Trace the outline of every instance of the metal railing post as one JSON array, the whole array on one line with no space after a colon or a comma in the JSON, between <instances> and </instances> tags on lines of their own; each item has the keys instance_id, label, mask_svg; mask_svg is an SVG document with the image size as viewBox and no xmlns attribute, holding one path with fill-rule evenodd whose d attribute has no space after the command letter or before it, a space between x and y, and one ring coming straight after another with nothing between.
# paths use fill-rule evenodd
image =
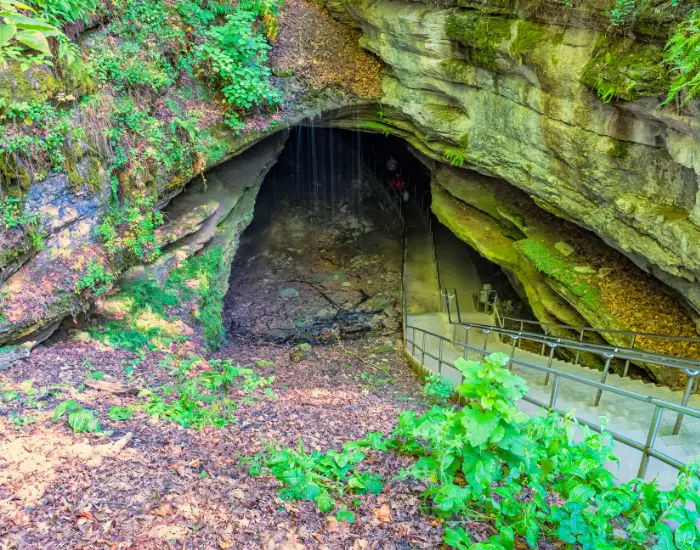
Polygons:
<instances>
[{"instance_id":1,"label":"metal railing post","mask_svg":"<svg viewBox=\"0 0 700 550\"><path fill-rule=\"evenodd\" d=\"M441 338L439 341L439 345L438 364L438 374L442 375L442 371L443 351L444 339Z\"/></svg>"},{"instance_id":2,"label":"metal railing post","mask_svg":"<svg viewBox=\"0 0 700 550\"><path fill-rule=\"evenodd\" d=\"M415 331L416 333L416 328L414 325L412 328L413 337L412 338L412 355L415 359L415 352L416 336Z\"/></svg>"},{"instance_id":3,"label":"metal railing post","mask_svg":"<svg viewBox=\"0 0 700 550\"><path fill-rule=\"evenodd\" d=\"M601 379L601 383L605 383L609 370L611 362L613 355L609 354L606 354L606 361ZM602 389L598 389L594 402L594 406L598 406L602 395ZM615 349L614 351L616 352L619 350Z\"/></svg>"},{"instance_id":4,"label":"metal railing post","mask_svg":"<svg viewBox=\"0 0 700 550\"><path fill-rule=\"evenodd\" d=\"M555 350L557 346L557 344L552 343L551 345L548 363L547 367L551 370L552 366ZM548 385L550 374L551 373L547 372L545 377L544 386Z\"/></svg>"},{"instance_id":5,"label":"metal railing post","mask_svg":"<svg viewBox=\"0 0 700 550\"><path fill-rule=\"evenodd\" d=\"M579 365L580 351L580 349L576 351L575 362L576 365ZM583 342L584 332L586 330L582 327L580 333L579 338L579 342Z\"/></svg>"},{"instance_id":6,"label":"metal railing post","mask_svg":"<svg viewBox=\"0 0 700 550\"><path fill-rule=\"evenodd\" d=\"M544 355L545 345L545 341L543 341L542 344L540 355ZM547 331L546 326L544 330L544 335L547 336Z\"/></svg>"},{"instance_id":7,"label":"metal railing post","mask_svg":"<svg viewBox=\"0 0 700 550\"><path fill-rule=\"evenodd\" d=\"M455 305L457 312L458 321L461 325L462 322L461 317L461 313L459 305L457 290L455 289L454 288Z\"/></svg>"},{"instance_id":8,"label":"metal railing post","mask_svg":"<svg viewBox=\"0 0 700 550\"><path fill-rule=\"evenodd\" d=\"M691 392L695 382L696 375L694 376L690 376L681 402L681 406L687 406ZM683 414L679 413L676 420L672 434L676 435L679 433L683 418Z\"/></svg>"},{"instance_id":9,"label":"metal railing post","mask_svg":"<svg viewBox=\"0 0 700 550\"><path fill-rule=\"evenodd\" d=\"M653 449L654 443L659 430L660 422L663 410L659 405L655 405L655 409L653 415L652 420L645 445L642 451L642 456L637 477L644 479L647 470L649 458L649 450Z\"/></svg>"},{"instance_id":10,"label":"metal railing post","mask_svg":"<svg viewBox=\"0 0 700 550\"><path fill-rule=\"evenodd\" d=\"M426 348L427 331L423 331L423 337L421 355L421 366L425 366L424 360Z\"/></svg>"},{"instance_id":11,"label":"metal railing post","mask_svg":"<svg viewBox=\"0 0 700 550\"><path fill-rule=\"evenodd\" d=\"M489 335L491 331L487 330L483 330L482 332L484 332L485 336L483 346L484 353L485 352L487 351L487 343Z\"/></svg>"},{"instance_id":12,"label":"metal railing post","mask_svg":"<svg viewBox=\"0 0 700 550\"><path fill-rule=\"evenodd\" d=\"M519 338L518 336L514 336L513 338L512 336L512 342L510 354L509 369L512 373L514 367L512 359L513 359L515 354L515 349Z\"/></svg>"},{"instance_id":13,"label":"metal railing post","mask_svg":"<svg viewBox=\"0 0 700 550\"><path fill-rule=\"evenodd\" d=\"M519 335L523 335L522 334L524 330L524 322L522 319L520 322L520 326ZM520 341L519 342L520 344Z\"/></svg>"},{"instance_id":14,"label":"metal railing post","mask_svg":"<svg viewBox=\"0 0 700 550\"><path fill-rule=\"evenodd\" d=\"M629 369L630 363L629 357L625 363L625 364L622 377L627 377ZM630 349L634 349L635 342L636 338L636 333L632 335Z\"/></svg>"},{"instance_id":15,"label":"metal railing post","mask_svg":"<svg viewBox=\"0 0 700 550\"><path fill-rule=\"evenodd\" d=\"M556 401L558 394L560 379L560 375L555 375L553 385L552 391L550 397L549 408L554 409Z\"/></svg>"}]
</instances>

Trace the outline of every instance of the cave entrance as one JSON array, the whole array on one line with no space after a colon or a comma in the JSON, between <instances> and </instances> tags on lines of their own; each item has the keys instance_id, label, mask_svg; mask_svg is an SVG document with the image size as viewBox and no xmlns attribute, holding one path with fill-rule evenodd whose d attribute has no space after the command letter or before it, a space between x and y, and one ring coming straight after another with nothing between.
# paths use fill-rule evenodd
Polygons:
<instances>
[{"instance_id":1,"label":"cave entrance","mask_svg":"<svg viewBox=\"0 0 700 550\"><path fill-rule=\"evenodd\" d=\"M240 245L233 261L223 317L227 340L235 342L318 343L376 335L396 337L401 329L401 281L404 257L404 226L432 225L448 284L458 280L464 266L493 280L503 281L502 272L430 217L430 172L401 139L356 131L322 128L310 124L293 129L277 161L265 178L258 193L252 222L241 236ZM439 285L425 291L438 300ZM405 189L393 189L397 173ZM471 303L471 293L463 299Z\"/></svg>"}]
</instances>

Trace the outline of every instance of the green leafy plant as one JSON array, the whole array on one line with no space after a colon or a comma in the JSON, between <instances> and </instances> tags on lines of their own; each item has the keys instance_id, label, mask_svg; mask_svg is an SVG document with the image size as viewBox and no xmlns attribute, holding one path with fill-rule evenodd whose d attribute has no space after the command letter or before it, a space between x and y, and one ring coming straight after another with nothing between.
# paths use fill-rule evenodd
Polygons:
<instances>
[{"instance_id":1,"label":"green leafy plant","mask_svg":"<svg viewBox=\"0 0 700 550\"><path fill-rule=\"evenodd\" d=\"M247 393L251 393L274 382L274 377L260 377L252 370L235 365L229 360L209 360L210 369L192 378L185 379L173 386L166 386L156 391L148 391L149 400L145 402L144 407L147 414L171 420L186 428L190 427L200 429L206 426L223 427L235 422L234 413L238 405L226 395L234 389Z\"/></svg>"},{"instance_id":2,"label":"green leafy plant","mask_svg":"<svg viewBox=\"0 0 700 550\"><path fill-rule=\"evenodd\" d=\"M6 59L14 59L21 63L24 70L35 64L50 64L51 51L47 38L63 35L61 31L47 22L41 16L36 16L33 8L16 0L0 0L0 16L3 20L0 24L0 64L6 63ZM25 13L32 13L31 17Z\"/></svg>"},{"instance_id":3,"label":"green leafy plant","mask_svg":"<svg viewBox=\"0 0 700 550\"><path fill-rule=\"evenodd\" d=\"M96 433L101 431L101 427L98 420L95 418L94 411L84 408L74 400L70 399L62 402L55 409L53 415L53 420L57 421L65 414L67 413L68 423L74 432L79 433L87 432L92 433Z\"/></svg>"},{"instance_id":4,"label":"green leafy plant","mask_svg":"<svg viewBox=\"0 0 700 550\"><path fill-rule=\"evenodd\" d=\"M103 241L108 252L112 255L128 265L144 261L150 261L159 256L160 251L156 244L155 229L163 223L163 216L159 211L153 209L153 201L148 198L137 198L113 206L100 224L95 228L95 232L99 239Z\"/></svg>"},{"instance_id":5,"label":"green leafy plant","mask_svg":"<svg viewBox=\"0 0 700 550\"><path fill-rule=\"evenodd\" d=\"M270 46L256 24L258 18L277 13L277 2L266 2L258 0L241 0L232 13L226 15L225 24L213 26L204 33L207 40L195 48L194 55L200 74L210 75L213 80L219 83L225 102L232 107L227 116L227 124L238 132L243 126L239 117L240 111L261 104L275 105L281 101L279 92L270 85L271 70L265 64Z\"/></svg>"},{"instance_id":6,"label":"green leafy plant","mask_svg":"<svg viewBox=\"0 0 700 550\"><path fill-rule=\"evenodd\" d=\"M537 548L540 541L588 550L633 549L647 547L690 550L696 547L700 480L700 466L692 464L682 470L673 489L662 492L655 481L647 482L637 479L620 485L604 465L614 459L611 436L604 431L599 434L577 425L571 416L563 417L555 413L529 418L515 406L527 390L524 381L504 368L509 358L504 354L493 354L481 362L458 360L455 364L465 378L456 390L465 404L459 408L434 407L422 414L404 410L400 415L397 427L389 439L374 433L361 441L345 443L343 453L306 453L304 449L279 451L267 462L270 472L283 484L282 498L315 500L323 513L332 510L337 500L343 501L350 480L366 476L357 470L363 459L363 447L412 455L417 460L398 477L421 479L427 488L422 495L433 513L445 520L445 545L458 549L501 550L527 546ZM471 520L488 521L496 532L486 541L474 545L466 528ZM369 473L365 481L374 481Z\"/></svg>"},{"instance_id":7,"label":"green leafy plant","mask_svg":"<svg viewBox=\"0 0 700 550\"><path fill-rule=\"evenodd\" d=\"M282 500L305 500L315 502L321 512L330 512L336 507L336 500L342 500L349 489L353 494L380 493L384 486L379 476L368 471L359 472L356 468L366 456L362 449L370 446L370 439L358 442L350 442L345 444L342 452L330 450L325 454L314 451L308 454L300 440L297 449L287 448L270 454L264 464L276 479L284 486L279 495ZM349 518L344 512L342 515Z\"/></svg>"},{"instance_id":8,"label":"green leafy plant","mask_svg":"<svg viewBox=\"0 0 700 550\"><path fill-rule=\"evenodd\" d=\"M445 148L443 152L443 156L445 160L449 162L451 166L462 167L465 161L465 155L460 151L455 149Z\"/></svg>"},{"instance_id":9,"label":"green leafy plant","mask_svg":"<svg viewBox=\"0 0 700 550\"><path fill-rule=\"evenodd\" d=\"M355 377L356 380L360 382L369 389L373 388L378 389L384 386L393 382L393 379L390 377L382 377L376 374L369 374L365 371Z\"/></svg>"},{"instance_id":10,"label":"green leafy plant","mask_svg":"<svg viewBox=\"0 0 700 550\"><path fill-rule=\"evenodd\" d=\"M610 23L613 25L619 25L628 24L633 17L637 12L637 0L616 0L614 8L610 11Z\"/></svg>"},{"instance_id":11,"label":"green leafy plant","mask_svg":"<svg viewBox=\"0 0 700 550\"><path fill-rule=\"evenodd\" d=\"M668 103L682 93L683 102L687 102L696 97L700 92L700 9L695 9L680 23L666 45L666 62L670 65L673 76L669 93L663 104Z\"/></svg>"},{"instance_id":12,"label":"green leafy plant","mask_svg":"<svg viewBox=\"0 0 700 550\"><path fill-rule=\"evenodd\" d=\"M108 412L108 418L113 421L123 421L132 418L134 410L137 408L135 407L122 407L112 406Z\"/></svg>"},{"instance_id":13,"label":"green leafy plant","mask_svg":"<svg viewBox=\"0 0 700 550\"><path fill-rule=\"evenodd\" d=\"M76 294L82 294L88 289L92 297L100 296L106 292L114 278L114 274L102 264L93 259L88 262L85 274L76 282L75 289Z\"/></svg>"},{"instance_id":14,"label":"green leafy plant","mask_svg":"<svg viewBox=\"0 0 700 550\"><path fill-rule=\"evenodd\" d=\"M432 402L439 405L445 405L448 401L454 392L453 386L441 376L437 374L426 376L426 383L424 386L424 394L427 399Z\"/></svg>"}]
</instances>

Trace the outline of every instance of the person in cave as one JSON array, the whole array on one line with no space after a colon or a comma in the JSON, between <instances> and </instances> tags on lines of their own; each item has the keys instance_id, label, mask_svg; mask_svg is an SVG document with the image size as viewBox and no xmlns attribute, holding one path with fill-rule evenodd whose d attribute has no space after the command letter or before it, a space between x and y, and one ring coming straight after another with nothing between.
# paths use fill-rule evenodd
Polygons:
<instances>
[{"instance_id":1,"label":"person in cave","mask_svg":"<svg viewBox=\"0 0 700 550\"><path fill-rule=\"evenodd\" d=\"M409 198L409 194L406 188L406 183L399 172L397 172L392 179L391 186L394 193L402 198L403 202L407 202Z\"/></svg>"}]
</instances>

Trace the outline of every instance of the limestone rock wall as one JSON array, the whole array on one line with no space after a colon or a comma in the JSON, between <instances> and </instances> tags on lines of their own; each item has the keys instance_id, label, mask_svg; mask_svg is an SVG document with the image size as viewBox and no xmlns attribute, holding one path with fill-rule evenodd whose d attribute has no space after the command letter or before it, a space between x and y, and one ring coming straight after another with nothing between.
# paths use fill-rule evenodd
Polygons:
<instances>
[{"instance_id":1,"label":"limestone rock wall","mask_svg":"<svg viewBox=\"0 0 700 550\"><path fill-rule=\"evenodd\" d=\"M434 158L500 177L532 196L538 206L590 230L679 293L696 312L700 314L700 195L697 188L700 169L700 122L695 104L683 108L661 107L658 94L664 91L665 78L658 68L663 42L648 36L645 43L605 36L602 30L603 10L548 10L543 18L525 18L499 3L488 13L477 9L388 0L348 0L342 5L362 27L361 44L379 56L386 64L380 112L357 124L366 128L397 133ZM604 103L592 89L615 91L612 102Z\"/></svg>"}]
</instances>

